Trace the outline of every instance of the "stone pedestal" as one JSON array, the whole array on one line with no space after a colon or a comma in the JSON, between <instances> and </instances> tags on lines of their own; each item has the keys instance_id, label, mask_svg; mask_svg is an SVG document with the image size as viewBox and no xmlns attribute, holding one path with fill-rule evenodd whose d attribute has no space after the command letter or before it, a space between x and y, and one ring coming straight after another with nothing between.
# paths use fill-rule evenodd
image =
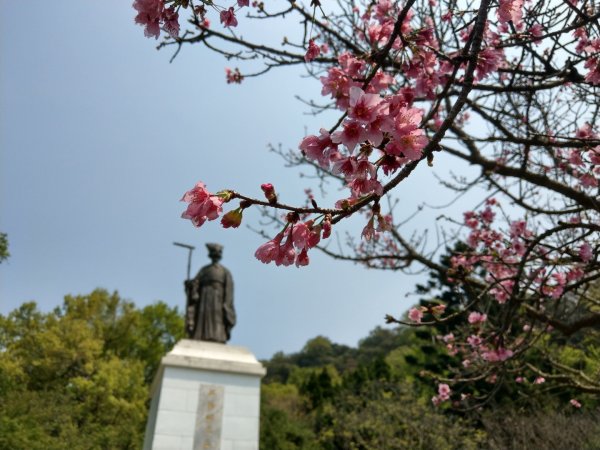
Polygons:
<instances>
[{"instance_id":1,"label":"stone pedestal","mask_svg":"<svg viewBox=\"0 0 600 450\"><path fill-rule=\"evenodd\" d=\"M246 348L222 344L191 340L182 340L163 358L151 389L152 400L145 435L144 450L257 450L259 435L260 381L267 371Z\"/></svg>"}]
</instances>

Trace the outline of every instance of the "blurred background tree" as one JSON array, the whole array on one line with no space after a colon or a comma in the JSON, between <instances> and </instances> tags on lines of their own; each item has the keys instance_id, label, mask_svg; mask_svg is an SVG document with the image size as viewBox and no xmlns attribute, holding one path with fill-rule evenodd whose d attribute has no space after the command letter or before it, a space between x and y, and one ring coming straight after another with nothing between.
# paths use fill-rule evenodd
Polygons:
<instances>
[{"instance_id":1,"label":"blurred background tree","mask_svg":"<svg viewBox=\"0 0 600 450\"><path fill-rule=\"evenodd\" d=\"M7 234L5 233L0 233L0 263L5 260L10 256L10 254L8 250L8 243Z\"/></svg>"},{"instance_id":2,"label":"blurred background tree","mask_svg":"<svg viewBox=\"0 0 600 450\"><path fill-rule=\"evenodd\" d=\"M34 302L26 303L6 316L0 316L0 449L67 449L90 448L119 449L140 448L143 440L149 395L148 388L162 357L183 335L183 320L178 311L161 302L138 309L134 304L104 290L96 290L87 296L66 296L62 306L49 313L41 313Z\"/></svg>"}]
</instances>

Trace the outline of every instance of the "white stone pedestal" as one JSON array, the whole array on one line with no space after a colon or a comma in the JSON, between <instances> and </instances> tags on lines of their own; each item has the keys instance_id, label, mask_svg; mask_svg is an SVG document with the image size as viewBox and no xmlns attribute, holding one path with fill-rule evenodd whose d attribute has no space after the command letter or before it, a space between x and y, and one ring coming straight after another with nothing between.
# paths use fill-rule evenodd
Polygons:
<instances>
[{"instance_id":1,"label":"white stone pedestal","mask_svg":"<svg viewBox=\"0 0 600 450\"><path fill-rule=\"evenodd\" d=\"M152 400L145 435L144 450L258 450L260 397L260 381L267 371L246 348L222 344L191 340L182 340L163 358L151 389Z\"/></svg>"}]
</instances>

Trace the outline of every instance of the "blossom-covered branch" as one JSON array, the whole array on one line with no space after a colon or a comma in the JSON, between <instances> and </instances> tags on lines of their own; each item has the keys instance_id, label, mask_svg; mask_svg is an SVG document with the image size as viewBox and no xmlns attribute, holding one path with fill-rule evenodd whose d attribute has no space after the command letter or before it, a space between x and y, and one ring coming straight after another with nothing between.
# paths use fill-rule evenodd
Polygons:
<instances>
[{"instance_id":1,"label":"blossom-covered branch","mask_svg":"<svg viewBox=\"0 0 600 450\"><path fill-rule=\"evenodd\" d=\"M213 194L200 182L183 197L189 205L184 215L197 226L220 217L223 227L239 227L245 210L263 206L278 225L273 237L254 253L262 263L303 266L309 263L309 252L318 247L334 258L353 261L371 268L409 272L423 268L434 271L465 298L457 311L446 310L442 302L413 307L406 319L388 316L388 321L417 325L442 323L462 316L465 326L441 343L462 360L453 377L441 382L434 403L457 400L450 386L478 379L504 380L536 373L536 379L557 380L583 386L580 376L561 363L540 367L522 363L527 355L540 350L549 355L555 335L575 336L598 327L600 308L596 287L600 278L600 129L600 12L590 0L541 1L507 0L490 1L423 0L319 3L286 2L278 9L270 3L241 1L220 4L187 0L135 0L136 22L144 26L147 37L165 36L160 47L201 45L247 67L226 68L227 83L239 83L282 66L301 65L318 81L323 100L306 102L314 111L337 110L339 119L309 133L290 154L281 152L288 164L310 166L318 180L342 184L344 194L333 199L311 195L306 205L288 205L268 182L261 185L264 197L248 196L230 188ZM414 216L427 209L426 192L404 192L405 180L416 175L418 166L451 159L477 170L474 175L442 179L430 191L449 190L459 197L469 192L480 200L457 220L452 200L434 228L444 219L444 229L433 243L426 231L416 231L391 207L398 195L422 196L423 202ZM251 21L284 21L299 25L287 36L244 39L234 31ZM365 223L360 239L349 239L347 248L333 251L326 241L342 220L357 217ZM600 386L599 376L586 374L585 386ZM446 248L454 249L447 265L438 261ZM225 204L239 199L239 206L223 214ZM185 12L188 24L179 23Z\"/></svg>"}]
</instances>

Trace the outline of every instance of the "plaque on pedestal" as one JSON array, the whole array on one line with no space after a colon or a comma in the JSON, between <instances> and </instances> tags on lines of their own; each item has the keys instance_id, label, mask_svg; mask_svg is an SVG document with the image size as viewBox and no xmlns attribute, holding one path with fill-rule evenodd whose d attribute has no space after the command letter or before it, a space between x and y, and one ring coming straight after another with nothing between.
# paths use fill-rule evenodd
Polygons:
<instances>
[{"instance_id":1,"label":"plaque on pedestal","mask_svg":"<svg viewBox=\"0 0 600 450\"><path fill-rule=\"evenodd\" d=\"M151 403L143 450L258 450L260 397L260 381L267 371L246 348L217 343L185 339L181 341L163 358L151 389Z\"/></svg>"}]
</instances>

